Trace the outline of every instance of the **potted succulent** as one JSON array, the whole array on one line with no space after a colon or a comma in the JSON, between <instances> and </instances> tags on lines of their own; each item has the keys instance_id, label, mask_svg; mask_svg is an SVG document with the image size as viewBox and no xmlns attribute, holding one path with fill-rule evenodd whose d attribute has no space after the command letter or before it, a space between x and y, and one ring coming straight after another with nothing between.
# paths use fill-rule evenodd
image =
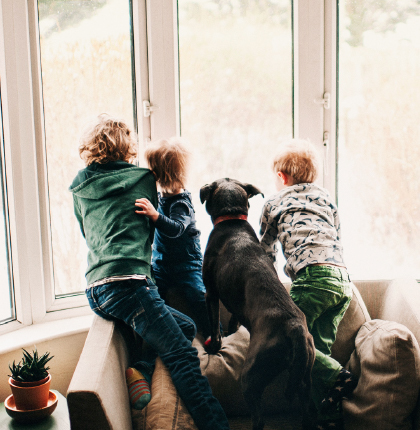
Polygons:
<instances>
[{"instance_id":1,"label":"potted succulent","mask_svg":"<svg viewBox=\"0 0 420 430\"><path fill-rule=\"evenodd\" d=\"M10 375L9 382L15 402L17 408L21 410L29 410L40 409L47 406L48 402L51 377L48 371L50 368L45 365L53 358L48 351L44 355L39 356L36 347L32 354L23 349L23 359L16 365L15 360L11 366L9 363Z\"/></svg>"}]
</instances>

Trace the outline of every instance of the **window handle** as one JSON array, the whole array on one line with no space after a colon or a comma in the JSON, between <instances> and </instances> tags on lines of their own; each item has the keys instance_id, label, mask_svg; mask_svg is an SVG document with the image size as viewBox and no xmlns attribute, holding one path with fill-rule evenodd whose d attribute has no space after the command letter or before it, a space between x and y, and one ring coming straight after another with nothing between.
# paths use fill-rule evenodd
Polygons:
<instances>
[{"instance_id":1,"label":"window handle","mask_svg":"<svg viewBox=\"0 0 420 430\"><path fill-rule=\"evenodd\" d=\"M151 113L159 108L157 105L152 105L149 100L144 100L143 103L143 113L144 117L150 117Z\"/></svg>"},{"instance_id":2,"label":"window handle","mask_svg":"<svg viewBox=\"0 0 420 430\"><path fill-rule=\"evenodd\" d=\"M324 109L330 109L330 94L329 92L325 92L322 99L314 99L314 103L323 105Z\"/></svg>"},{"instance_id":3,"label":"window handle","mask_svg":"<svg viewBox=\"0 0 420 430\"><path fill-rule=\"evenodd\" d=\"M324 160L323 164L324 170L324 176L327 177L329 173L328 165L329 163L329 133L328 131L324 131L323 136L323 140Z\"/></svg>"}]
</instances>

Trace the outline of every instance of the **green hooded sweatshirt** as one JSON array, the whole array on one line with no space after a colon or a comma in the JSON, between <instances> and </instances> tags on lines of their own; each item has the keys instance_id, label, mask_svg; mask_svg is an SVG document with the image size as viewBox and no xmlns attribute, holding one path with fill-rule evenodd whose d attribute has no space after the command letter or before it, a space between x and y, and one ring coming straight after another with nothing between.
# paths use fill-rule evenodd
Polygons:
<instances>
[{"instance_id":1,"label":"green hooded sweatshirt","mask_svg":"<svg viewBox=\"0 0 420 430\"><path fill-rule=\"evenodd\" d=\"M88 285L109 276L139 274L151 277L151 249L154 233L154 229L146 216L135 213L135 200L141 198L147 198L156 208L158 203L155 178L150 170L121 161L102 164L94 163L79 172L70 187L73 197L75 214L88 247L88 268L86 274Z\"/></svg>"}]
</instances>

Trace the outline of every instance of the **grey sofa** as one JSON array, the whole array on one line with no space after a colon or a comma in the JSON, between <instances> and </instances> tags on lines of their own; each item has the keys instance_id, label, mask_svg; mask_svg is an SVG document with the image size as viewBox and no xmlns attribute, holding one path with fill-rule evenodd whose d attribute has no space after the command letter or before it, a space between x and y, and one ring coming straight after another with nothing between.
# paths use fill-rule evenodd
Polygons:
<instances>
[{"instance_id":1,"label":"grey sofa","mask_svg":"<svg viewBox=\"0 0 420 430\"><path fill-rule=\"evenodd\" d=\"M345 428L349 430L420 430L420 406L419 402L420 376L420 284L410 279L399 280L355 282L353 300L339 328L336 342L333 348L333 356L344 365L359 376L359 384L352 399L344 401ZM138 344L131 330L118 324L95 317L67 394L71 426L72 430L134 430L145 429L149 430L194 429L193 421L181 416L188 414L176 394L169 377L160 362L156 370L156 383L152 382L152 403L142 412L130 410L124 374L130 359L130 354L137 353ZM249 333L242 327L238 332L224 339L222 351L215 356L208 356L204 350L201 338L193 341L198 350L202 371L208 378L215 396L219 399L229 418L232 429L250 430L251 423L246 404L243 400L240 388L240 370L249 340ZM297 401L291 406L283 396L285 375L281 375L267 388L264 398L266 421L266 430L279 429L300 429L300 413ZM170 424L164 424L164 416L169 417ZM225 311L223 315L225 321L228 316Z\"/></svg>"}]
</instances>

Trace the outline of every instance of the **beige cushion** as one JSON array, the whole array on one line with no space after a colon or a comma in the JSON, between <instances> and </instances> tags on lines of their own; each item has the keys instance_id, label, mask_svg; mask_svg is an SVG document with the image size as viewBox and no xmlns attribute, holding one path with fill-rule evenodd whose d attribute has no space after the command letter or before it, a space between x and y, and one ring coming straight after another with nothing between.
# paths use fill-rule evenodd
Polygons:
<instances>
[{"instance_id":1,"label":"beige cushion","mask_svg":"<svg viewBox=\"0 0 420 430\"><path fill-rule=\"evenodd\" d=\"M193 345L197 348L201 367L203 373L208 379L214 395L220 402L228 417L231 416L250 415L250 411L243 397L241 385L241 374L249 343L249 333L242 325L238 331L222 339L222 349L215 355L207 354L202 343L195 339ZM283 374L278 377L267 388L264 393L263 400L263 410L267 413L274 413L287 410L291 410L290 404L286 401L283 394L287 375Z\"/></svg>"},{"instance_id":2,"label":"beige cushion","mask_svg":"<svg viewBox=\"0 0 420 430\"><path fill-rule=\"evenodd\" d=\"M352 284L353 296L349 306L343 318L338 327L336 340L332 347L331 355L343 366L346 366L355 348L355 342L356 336L361 326L366 322L371 320L368 311L358 290L354 284Z\"/></svg>"},{"instance_id":3,"label":"beige cushion","mask_svg":"<svg viewBox=\"0 0 420 430\"><path fill-rule=\"evenodd\" d=\"M244 412L244 401L242 397L241 383L240 381L241 371L247 351L249 343L249 333L242 325L238 331L226 337L222 338L222 349L216 354L207 354L202 343L195 339L192 344L197 348L202 372L208 379L214 395L220 402L227 415L240 414Z\"/></svg>"},{"instance_id":4,"label":"beige cushion","mask_svg":"<svg viewBox=\"0 0 420 430\"><path fill-rule=\"evenodd\" d=\"M163 364L159 356L156 361L155 369L152 377L151 388L152 398L149 404L141 411L132 409L132 414L133 430L173 430L177 429L190 430L197 430L192 418L178 394L167 369Z\"/></svg>"},{"instance_id":5,"label":"beige cushion","mask_svg":"<svg viewBox=\"0 0 420 430\"><path fill-rule=\"evenodd\" d=\"M420 349L417 341L409 329L398 323L376 319L364 324L356 337L356 348L349 362L349 370L359 377L359 383L354 392L352 399L343 403L345 412L346 430L358 430L362 429L377 430L412 430L411 414L417 402L420 386Z\"/></svg>"}]
</instances>

